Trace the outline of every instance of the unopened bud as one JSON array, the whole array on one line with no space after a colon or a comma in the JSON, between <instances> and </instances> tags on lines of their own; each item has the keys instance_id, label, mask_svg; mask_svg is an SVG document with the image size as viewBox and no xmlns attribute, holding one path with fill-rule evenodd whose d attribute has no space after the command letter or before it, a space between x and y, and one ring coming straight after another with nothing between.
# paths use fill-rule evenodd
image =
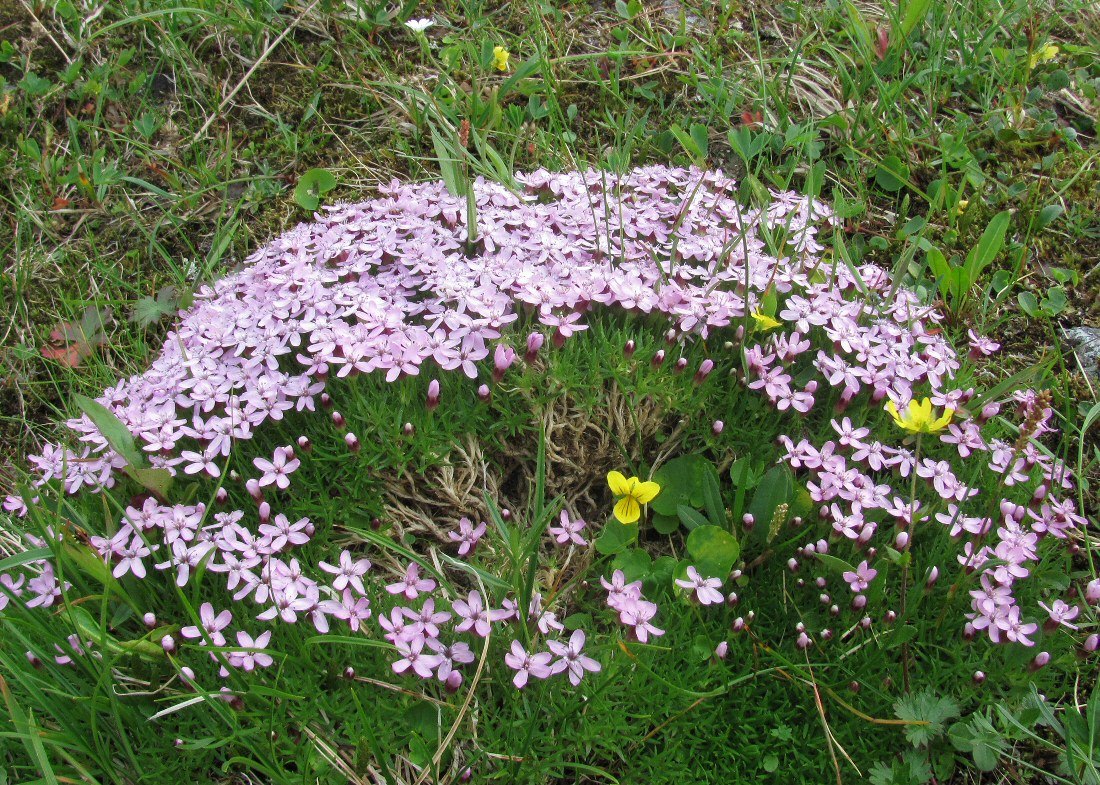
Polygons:
<instances>
[{"instance_id":1,"label":"unopened bud","mask_svg":"<svg viewBox=\"0 0 1100 785\"><path fill-rule=\"evenodd\" d=\"M157 619L154 613L150 612L146 612L142 618L144 623L147 628L152 629L157 626Z\"/></svg>"},{"instance_id":2,"label":"unopened bud","mask_svg":"<svg viewBox=\"0 0 1100 785\"><path fill-rule=\"evenodd\" d=\"M338 411L332 411L331 416L332 420L335 426L339 428L345 428L346 422L344 416Z\"/></svg>"},{"instance_id":3,"label":"unopened bud","mask_svg":"<svg viewBox=\"0 0 1100 785\"><path fill-rule=\"evenodd\" d=\"M438 379L434 379L429 382L427 393L426 405L429 411L434 409L439 405L440 399L440 385Z\"/></svg>"},{"instance_id":4,"label":"unopened bud","mask_svg":"<svg viewBox=\"0 0 1100 785\"><path fill-rule=\"evenodd\" d=\"M664 362L666 354L665 350L661 349L656 352L653 357L651 361L652 367L657 368L661 366Z\"/></svg>"},{"instance_id":5,"label":"unopened bud","mask_svg":"<svg viewBox=\"0 0 1100 785\"><path fill-rule=\"evenodd\" d=\"M479 386L477 392L478 398L484 402L488 402L491 398L491 393L490 389L487 384L483 384Z\"/></svg>"},{"instance_id":6,"label":"unopened bud","mask_svg":"<svg viewBox=\"0 0 1100 785\"><path fill-rule=\"evenodd\" d=\"M354 433L348 432L344 438L345 443L347 447L351 452L356 453L360 452L361 445L358 439Z\"/></svg>"},{"instance_id":7,"label":"unopened bud","mask_svg":"<svg viewBox=\"0 0 1100 785\"><path fill-rule=\"evenodd\" d=\"M636 350L636 344L634 340L628 340L624 345L623 352L625 357L629 358L632 357Z\"/></svg>"}]
</instances>

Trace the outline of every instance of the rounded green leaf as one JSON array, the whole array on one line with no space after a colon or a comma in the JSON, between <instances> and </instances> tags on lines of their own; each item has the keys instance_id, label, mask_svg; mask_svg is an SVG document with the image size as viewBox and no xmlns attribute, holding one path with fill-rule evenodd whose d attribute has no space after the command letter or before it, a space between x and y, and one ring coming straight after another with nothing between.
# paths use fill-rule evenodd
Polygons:
<instances>
[{"instance_id":1,"label":"rounded green leaf","mask_svg":"<svg viewBox=\"0 0 1100 785\"><path fill-rule=\"evenodd\" d=\"M730 533L716 526L706 525L694 528L687 538L687 548L698 571L705 576L725 579L732 569L740 553L739 543Z\"/></svg>"}]
</instances>

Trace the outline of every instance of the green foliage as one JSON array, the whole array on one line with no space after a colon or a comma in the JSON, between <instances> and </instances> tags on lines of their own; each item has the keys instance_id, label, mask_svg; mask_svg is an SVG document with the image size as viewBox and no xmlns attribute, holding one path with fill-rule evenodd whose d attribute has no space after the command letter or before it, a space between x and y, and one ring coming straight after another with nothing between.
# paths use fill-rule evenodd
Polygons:
<instances>
[{"instance_id":1,"label":"green foliage","mask_svg":"<svg viewBox=\"0 0 1100 785\"><path fill-rule=\"evenodd\" d=\"M930 690L926 689L904 697L895 703L894 708L895 715L900 719L906 721L905 734L908 741L916 747L926 747L945 732L947 722L959 715L959 706L952 698L945 696L938 696Z\"/></svg>"}]
</instances>

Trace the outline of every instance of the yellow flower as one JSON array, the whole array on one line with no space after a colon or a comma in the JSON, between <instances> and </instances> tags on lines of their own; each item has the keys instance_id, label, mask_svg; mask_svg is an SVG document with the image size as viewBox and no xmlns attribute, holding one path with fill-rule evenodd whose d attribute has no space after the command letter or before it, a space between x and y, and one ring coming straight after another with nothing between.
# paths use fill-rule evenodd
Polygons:
<instances>
[{"instance_id":1,"label":"yellow flower","mask_svg":"<svg viewBox=\"0 0 1100 785\"><path fill-rule=\"evenodd\" d=\"M1048 44L1037 50L1031 54L1029 62L1029 67L1033 69L1040 63L1051 61L1056 58L1060 51L1059 46Z\"/></svg>"},{"instance_id":2,"label":"yellow flower","mask_svg":"<svg viewBox=\"0 0 1100 785\"><path fill-rule=\"evenodd\" d=\"M493 50L493 54L492 67L500 71L507 71L509 67L510 52L504 46L496 46Z\"/></svg>"},{"instance_id":3,"label":"yellow flower","mask_svg":"<svg viewBox=\"0 0 1100 785\"><path fill-rule=\"evenodd\" d=\"M934 415L930 399L926 397L920 403L916 399L910 400L907 408L904 412L900 412L892 400L887 401L885 408L891 415L895 423L903 429L915 433L935 433L945 428L951 421L955 410L949 407L944 409L943 415L938 418Z\"/></svg>"},{"instance_id":4,"label":"yellow flower","mask_svg":"<svg viewBox=\"0 0 1100 785\"><path fill-rule=\"evenodd\" d=\"M624 524L633 523L639 519L641 514L641 506L649 502L659 494L660 488L658 483L651 481L642 481L637 477L626 478L623 474L617 471L610 471L607 476L608 485L618 500L614 508L614 517Z\"/></svg>"},{"instance_id":5,"label":"yellow flower","mask_svg":"<svg viewBox=\"0 0 1100 785\"><path fill-rule=\"evenodd\" d=\"M754 311L750 314L753 319L757 328L766 331L780 327L782 322L759 311Z\"/></svg>"}]
</instances>

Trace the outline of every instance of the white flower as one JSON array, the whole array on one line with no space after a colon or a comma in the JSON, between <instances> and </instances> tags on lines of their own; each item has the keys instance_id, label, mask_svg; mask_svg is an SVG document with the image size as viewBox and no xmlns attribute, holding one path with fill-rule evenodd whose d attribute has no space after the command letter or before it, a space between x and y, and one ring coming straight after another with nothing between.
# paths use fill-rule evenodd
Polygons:
<instances>
[{"instance_id":1,"label":"white flower","mask_svg":"<svg viewBox=\"0 0 1100 785\"><path fill-rule=\"evenodd\" d=\"M421 33L436 23L432 20L427 18L423 18L419 19L412 19L408 20L403 24L415 33Z\"/></svg>"}]
</instances>

